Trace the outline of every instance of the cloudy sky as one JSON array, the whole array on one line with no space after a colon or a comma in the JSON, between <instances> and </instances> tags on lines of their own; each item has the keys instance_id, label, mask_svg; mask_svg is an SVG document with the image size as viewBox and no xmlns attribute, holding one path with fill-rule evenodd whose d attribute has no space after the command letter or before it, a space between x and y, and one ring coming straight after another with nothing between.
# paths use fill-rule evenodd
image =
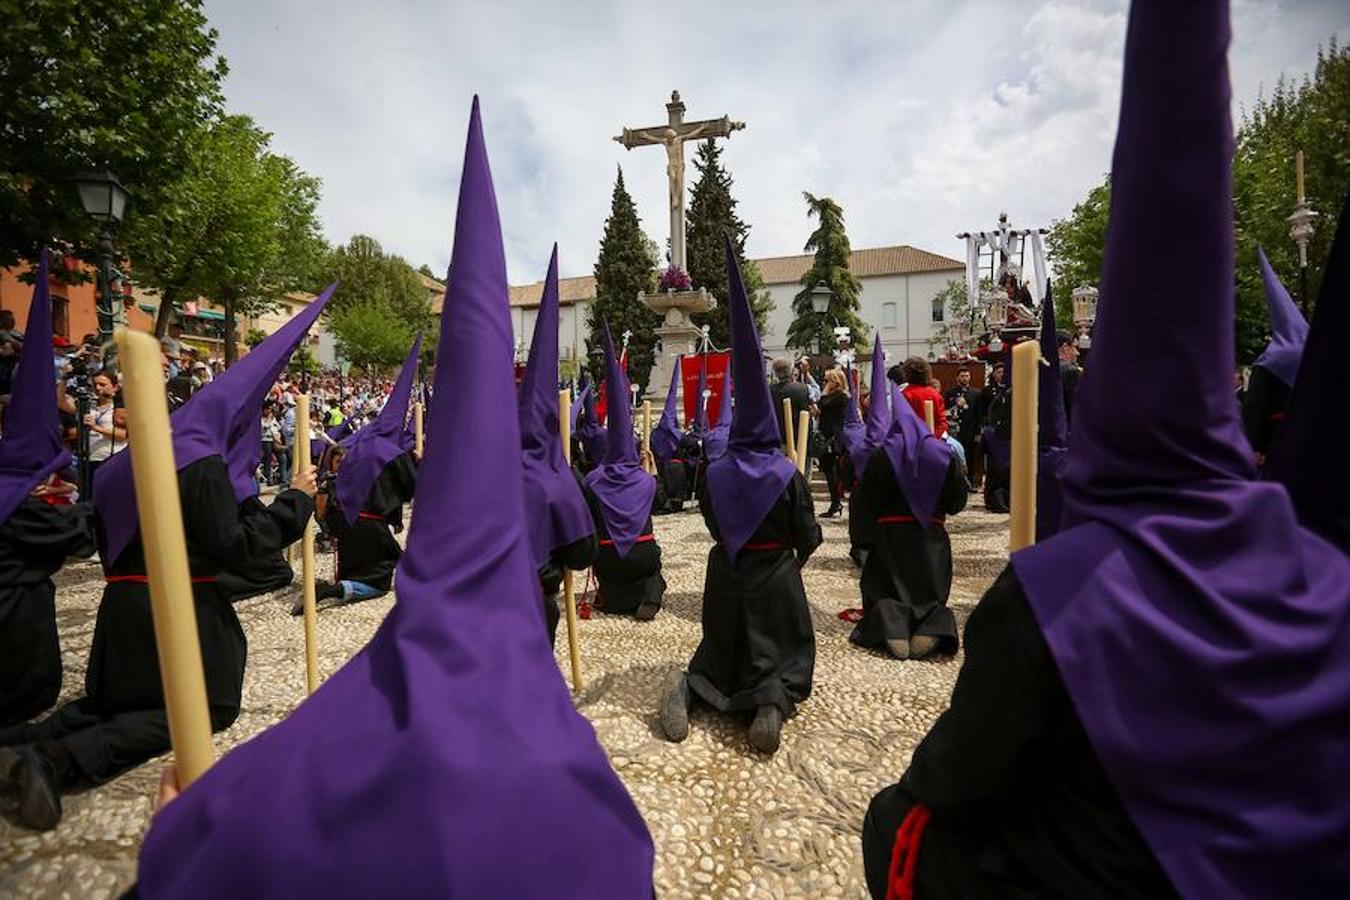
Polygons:
<instances>
[{"instance_id":1,"label":"cloudy sky","mask_svg":"<svg viewBox=\"0 0 1350 900\"><path fill-rule=\"evenodd\" d=\"M480 94L513 283L541 279L552 241L559 241L563 275L590 273L620 163L647 233L664 247L668 231L664 150L654 147L626 151L610 139L623 128L662 123L670 90L679 88L691 120L729 115L748 124L727 143L724 158L735 180L741 212L752 228L749 250L755 257L798 253L811 229L800 192L829 195L842 204L854 248L904 243L959 257L958 231L991 227L1001 209L1023 228L1062 218L1108 168L1118 99L1126 4L1109 0L1030 0L1014 3L907 0L903 2L690 2L667 4L617 0L456 2L440 0L207 0L208 13L232 70L225 87L230 110L250 114L275 135L273 146L324 181L321 217L331 242L366 232L411 261L442 271L448 260L465 129L471 96ZM1342 0L1234 0L1234 114L1283 74L1302 76L1331 34L1350 42L1350 13Z\"/></svg>"}]
</instances>

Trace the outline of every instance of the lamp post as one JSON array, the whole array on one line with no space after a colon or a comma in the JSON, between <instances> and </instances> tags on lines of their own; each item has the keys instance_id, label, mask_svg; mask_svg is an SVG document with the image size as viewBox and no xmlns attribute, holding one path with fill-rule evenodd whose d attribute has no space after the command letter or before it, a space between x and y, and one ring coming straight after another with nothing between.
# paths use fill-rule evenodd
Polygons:
<instances>
[{"instance_id":1,"label":"lamp post","mask_svg":"<svg viewBox=\"0 0 1350 900\"><path fill-rule=\"evenodd\" d=\"M1300 270L1300 306L1305 317L1308 317L1308 293L1307 289L1308 245L1315 231L1314 221L1319 215L1307 202L1304 187L1304 160L1303 153L1300 149L1296 155L1296 186L1297 202L1293 212L1286 220L1290 227L1289 235L1299 248Z\"/></svg>"},{"instance_id":2,"label":"lamp post","mask_svg":"<svg viewBox=\"0 0 1350 900\"><path fill-rule=\"evenodd\" d=\"M1072 291L1073 321L1080 331L1076 343L1079 350L1089 350L1091 346L1090 329L1095 321L1098 305L1099 293L1096 288L1088 285L1081 285Z\"/></svg>"},{"instance_id":3,"label":"lamp post","mask_svg":"<svg viewBox=\"0 0 1350 900\"><path fill-rule=\"evenodd\" d=\"M110 229L123 220L128 193L115 175L109 171L80 173L74 179L84 211L102 226L99 238L99 266L97 314L100 344L107 346L111 341L114 327L123 323L123 314L116 307L111 288L114 249Z\"/></svg>"},{"instance_id":4,"label":"lamp post","mask_svg":"<svg viewBox=\"0 0 1350 900\"><path fill-rule=\"evenodd\" d=\"M834 293L826 282L821 280L811 289L810 296L812 311L819 316L827 315ZM825 355L823 331L818 328L818 353Z\"/></svg>"}]
</instances>

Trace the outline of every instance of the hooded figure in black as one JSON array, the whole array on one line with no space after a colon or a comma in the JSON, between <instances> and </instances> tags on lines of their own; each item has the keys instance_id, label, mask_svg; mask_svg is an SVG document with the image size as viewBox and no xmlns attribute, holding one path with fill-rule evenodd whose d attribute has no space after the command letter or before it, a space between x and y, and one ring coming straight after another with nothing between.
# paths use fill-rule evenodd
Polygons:
<instances>
[{"instance_id":1,"label":"hooded figure in black","mask_svg":"<svg viewBox=\"0 0 1350 900\"><path fill-rule=\"evenodd\" d=\"M99 608L85 679L85 696L66 704L40 722L0 731L0 812L22 827L46 830L57 826L62 815L61 795L94 788L168 750L170 743L130 461L133 446L100 467L96 489L98 539L107 583ZM171 417L179 490L212 731L221 731L234 721L240 709L247 645L239 620L218 582L218 574L241 561L268 556L300 538L313 509L314 473L304 472L265 509L240 506L242 496L252 485L236 485L226 460L231 448L257 424L264 394L331 295L332 287L223 375L198 392Z\"/></svg>"},{"instance_id":2,"label":"hooded figure in black","mask_svg":"<svg viewBox=\"0 0 1350 900\"><path fill-rule=\"evenodd\" d=\"M864 613L849 639L866 648L887 648L897 659L923 659L935 653L951 655L958 649L957 625L947 603L952 581L952 552L944 517L961 512L967 500L966 481L957 456L920 421L910 405L898 394L893 399L894 420L885 441L870 455L859 490L856 514L869 534L867 541L870 550L863 568L860 583Z\"/></svg>"},{"instance_id":3,"label":"hooded figure in black","mask_svg":"<svg viewBox=\"0 0 1350 900\"><path fill-rule=\"evenodd\" d=\"M69 465L71 454L62 446L50 347L45 337L52 333L46 252L44 248L37 267L35 288L26 326L27 337L11 387L11 399L5 417L5 436L0 441L0 728L34 718L57 701L62 679L62 665L55 611L55 589L52 578L69 556L94 552L88 504L69 502L73 485L60 481L58 473Z\"/></svg>"},{"instance_id":4,"label":"hooded figure in black","mask_svg":"<svg viewBox=\"0 0 1350 900\"><path fill-rule=\"evenodd\" d=\"M583 478L583 492L594 521L599 547L594 566L598 587L596 606L608 613L629 614L643 621L654 618L661 606L667 584L661 572L661 551L653 532L652 513L659 503L656 479L641 468L628 403L628 381L617 360L606 325L604 342L609 402L607 412L607 441L604 460Z\"/></svg>"},{"instance_id":5,"label":"hooded figure in black","mask_svg":"<svg viewBox=\"0 0 1350 900\"><path fill-rule=\"evenodd\" d=\"M666 737L678 742L687 736L690 702L695 697L722 712L754 713L748 737L753 748L770 754L778 748L782 724L811 693L815 655L814 632L800 570L822 539L807 481L783 455L757 334L732 246L726 242L733 363L740 376L734 382L736 409L726 453L709 463L699 505L715 544L709 551L702 607L703 638L686 672L672 672L666 684L660 716Z\"/></svg>"}]
</instances>

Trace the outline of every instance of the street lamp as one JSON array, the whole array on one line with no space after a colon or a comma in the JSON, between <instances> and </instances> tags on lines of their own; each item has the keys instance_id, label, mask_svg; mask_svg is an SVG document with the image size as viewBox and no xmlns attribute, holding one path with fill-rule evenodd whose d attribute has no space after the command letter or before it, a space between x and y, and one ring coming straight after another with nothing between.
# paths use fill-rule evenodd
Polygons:
<instances>
[{"instance_id":1,"label":"street lamp","mask_svg":"<svg viewBox=\"0 0 1350 900\"><path fill-rule=\"evenodd\" d=\"M1080 332L1076 343L1080 350L1091 350L1091 340L1089 331L1095 320L1097 312L1099 293L1095 286L1081 285L1072 291L1072 298L1073 320Z\"/></svg>"},{"instance_id":2,"label":"street lamp","mask_svg":"<svg viewBox=\"0 0 1350 900\"><path fill-rule=\"evenodd\" d=\"M1300 290L1300 304L1305 318L1308 314L1307 270L1307 247L1315 231L1314 221L1319 215L1308 203L1305 193L1303 152L1299 150L1296 154L1296 188L1297 202L1293 212L1286 220L1290 227L1289 235L1299 248L1301 281Z\"/></svg>"},{"instance_id":3,"label":"street lamp","mask_svg":"<svg viewBox=\"0 0 1350 900\"><path fill-rule=\"evenodd\" d=\"M826 282L821 280L811 290L810 294L811 306L813 312L818 315L824 315L828 313L831 301L834 296L833 292ZM823 336L818 339L818 353L825 354Z\"/></svg>"},{"instance_id":4,"label":"street lamp","mask_svg":"<svg viewBox=\"0 0 1350 900\"><path fill-rule=\"evenodd\" d=\"M114 326L122 323L122 313L117 310L111 290L111 273L113 261L113 246L110 228L122 221L128 194L116 176L110 171L81 173L74 178L84 212L102 225L99 238L99 298L97 310L100 343L106 346L111 340Z\"/></svg>"}]
</instances>

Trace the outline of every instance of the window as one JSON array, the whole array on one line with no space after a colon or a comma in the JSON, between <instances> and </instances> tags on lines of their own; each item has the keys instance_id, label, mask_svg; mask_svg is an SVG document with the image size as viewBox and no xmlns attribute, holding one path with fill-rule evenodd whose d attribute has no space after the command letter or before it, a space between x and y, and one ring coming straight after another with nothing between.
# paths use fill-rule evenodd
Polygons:
<instances>
[{"instance_id":1,"label":"window","mask_svg":"<svg viewBox=\"0 0 1350 900\"><path fill-rule=\"evenodd\" d=\"M70 339L68 314L69 304L68 299L60 296L51 296L52 314L52 324L53 334Z\"/></svg>"},{"instance_id":2,"label":"window","mask_svg":"<svg viewBox=\"0 0 1350 900\"><path fill-rule=\"evenodd\" d=\"M884 303L882 307L883 319L883 328L890 329L896 328L898 323L897 318L897 303Z\"/></svg>"},{"instance_id":3,"label":"window","mask_svg":"<svg viewBox=\"0 0 1350 900\"><path fill-rule=\"evenodd\" d=\"M943 297L940 295L934 297L932 301L931 320L936 323L944 322L945 318L945 309Z\"/></svg>"}]
</instances>

